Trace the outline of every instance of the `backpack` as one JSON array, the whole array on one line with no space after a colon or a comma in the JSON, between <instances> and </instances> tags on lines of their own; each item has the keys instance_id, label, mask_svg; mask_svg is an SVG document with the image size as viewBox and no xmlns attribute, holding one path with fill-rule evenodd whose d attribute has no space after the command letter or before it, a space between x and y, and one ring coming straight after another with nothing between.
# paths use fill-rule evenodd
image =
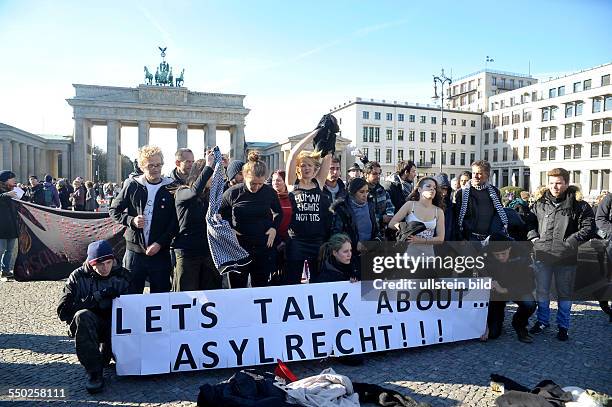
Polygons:
<instances>
[{"instance_id":1,"label":"backpack","mask_svg":"<svg viewBox=\"0 0 612 407\"><path fill-rule=\"evenodd\" d=\"M53 187L51 186L44 186L43 189L43 193L44 205L48 207L54 206L53 195Z\"/></svg>"}]
</instances>

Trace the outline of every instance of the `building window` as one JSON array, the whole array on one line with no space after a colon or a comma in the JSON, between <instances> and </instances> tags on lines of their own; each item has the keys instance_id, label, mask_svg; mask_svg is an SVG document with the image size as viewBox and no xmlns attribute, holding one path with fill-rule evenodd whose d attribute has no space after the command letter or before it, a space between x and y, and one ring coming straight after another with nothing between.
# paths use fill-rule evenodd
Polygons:
<instances>
[{"instance_id":1,"label":"building window","mask_svg":"<svg viewBox=\"0 0 612 407\"><path fill-rule=\"evenodd\" d=\"M551 161L556 159L556 147L550 147L549 150L549 160Z\"/></svg>"},{"instance_id":2,"label":"building window","mask_svg":"<svg viewBox=\"0 0 612 407\"><path fill-rule=\"evenodd\" d=\"M530 131L528 127L526 127L525 129L524 127L523 138L528 140L529 136Z\"/></svg>"},{"instance_id":3,"label":"building window","mask_svg":"<svg viewBox=\"0 0 612 407\"><path fill-rule=\"evenodd\" d=\"M591 134L593 135L597 135L601 133L601 122L598 120L593 120L592 123L592 127Z\"/></svg>"},{"instance_id":4,"label":"building window","mask_svg":"<svg viewBox=\"0 0 612 407\"><path fill-rule=\"evenodd\" d=\"M547 106L546 108L542 108L542 116L541 120L542 122L550 120L549 119L549 109Z\"/></svg>"},{"instance_id":5,"label":"building window","mask_svg":"<svg viewBox=\"0 0 612 407\"><path fill-rule=\"evenodd\" d=\"M540 148L540 154L541 152L540 161L546 161L548 156L548 148L544 147L542 148Z\"/></svg>"},{"instance_id":6,"label":"building window","mask_svg":"<svg viewBox=\"0 0 612 407\"><path fill-rule=\"evenodd\" d=\"M575 82L573 85L573 92L576 93L581 91L582 89L582 82Z\"/></svg>"},{"instance_id":7,"label":"building window","mask_svg":"<svg viewBox=\"0 0 612 407\"><path fill-rule=\"evenodd\" d=\"M518 129L513 129L513 140L518 140L519 136L518 135Z\"/></svg>"},{"instance_id":8,"label":"building window","mask_svg":"<svg viewBox=\"0 0 612 407\"><path fill-rule=\"evenodd\" d=\"M476 137L475 135L471 135L470 138L470 145L475 145Z\"/></svg>"},{"instance_id":9,"label":"building window","mask_svg":"<svg viewBox=\"0 0 612 407\"><path fill-rule=\"evenodd\" d=\"M446 152L444 151L442 151L441 156L441 161L442 165L446 165Z\"/></svg>"},{"instance_id":10,"label":"building window","mask_svg":"<svg viewBox=\"0 0 612 407\"><path fill-rule=\"evenodd\" d=\"M368 142L368 127L363 127L363 142Z\"/></svg>"},{"instance_id":11,"label":"building window","mask_svg":"<svg viewBox=\"0 0 612 407\"><path fill-rule=\"evenodd\" d=\"M610 85L610 74L608 74L601 77L601 86L605 86Z\"/></svg>"},{"instance_id":12,"label":"building window","mask_svg":"<svg viewBox=\"0 0 612 407\"><path fill-rule=\"evenodd\" d=\"M430 163L433 165L437 164L436 163L436 152L434 151L430 151Z\"/></svg>"},{"instance_id":13,"label":"building window","mask_svg":"<svg viewBox=\"0 0 612 407\"><path fill-rule=\"evenodd\" d=\"M504 130L502 133L502 142L504 142L504 143L508 142L508 131Z\"/></svg>"},{"instance_id":14,"label":"building window","mask_svg":"<svg viewBox=\"0 0 612 407\"><path fill-rule=\"evenodd\" d=\"M591 83L592 83L591 79L586 79L588 80L584 80L583 85L583 90L587 90L591 89Z\"/></svg>"},{"instance_id":15,"label":"building window","mask_svg":"<svg viewBox=\"0 0 612 407\"><path fill-rule=\"evenodd\" d=\"M557 128L555 127L550 127L550 131L549 140L556 140L556 132Z\"/></svg>"},{"instance_id":16,"label":"building window","mask_svg":"<svg viewBox=\"0 0 612 407\"><path fill-rule=\"evenodd\" d=\"M499 141L499 135L497 131L496 130L493 134L493 144L497 144Z\"/></svg>"},{"instance_id":17,"label":"building window","mask_svg":"<svg viewBox=\"0 0 612 407\"><path fill-rule=\"evenodd\" d=\"M380 150L379 148L375 148L375 161L380 162Z\"/></svg>"},{"instance_id":18,"label":"building window","mask_svg":"<svg viewBox=\"0 0 612 407\"><path fill-rule=\"evenodd\" d=\"M411 142L414 142L415 140L415 132L414 130L410 130L409 133L409 140L407 141Z\"/></svg>"},{"instance_id":19,"label":"building window","mask_svg":"<svg viewBox=\"0 0 612 407\"><path fill-rule=\"evenodd\" d=\"M386 119L387 121L391 121L392 119L392 113L386 113Z\"/></svg>"},{"instance_id":20,"label":"building window","mask_svg":"<svg viewBox=\"0 0 612 407\"><path fill-rule=\"evenodd\" d=\"M491 150L493 151L493 160L491 161L496 162L498 161L498 150L496 149Z\"/></svg>"},{"instance_id":21,"label":"building window","mask_svg":"<svg viewBox=\"0 0 612 407\"><path fill-rule=\"evenodd\" d=\"M556 95L557 89L555 88L551 88L553 89L549 89L549 98L553 98L557 96Z\"/></svg>"},{"instance_id":22,"label":"building window","mask_svg":"<svg viewBox=\"0 0 612 407\"><path fill-rule=\"evenodd\" d=\"M512 159L513 161L517 161L519 159L518 154L518 147L513 147L512 151L513 153Z\"/></svg>"},{"instance_id":23,"label":"building window","mask_svg":"<svg viewBox=\"0 0 612 407\"><path fill-rule=\"evenodd\" d=\"M451 133L451 138L450 143L452 144L456 144L456 133Z\"/></svg>"},{"instance_id":24,"label":"building window","mask_svg":"<svg viewBox=\"0 0 612 407\"><path fill-rule=\"evenodd\" d=\"M453 165L454 166L456 162L456 154L455 152L451 152L450 159L450 165Z\"/></svg>"},{"instance_id":25,"label":"building window","mask_svg":"<svg viewBox=\"0 0 612 407\"><path fill-rule=\"evenodd\" d=\"M612 142L608 141L604 141L606 142L602 142L602 157L610 157L610 150L611 144Z\"/></svg>"},{"instance_id":26,"label":"building window","mask_svg":"<svg viewBox=\"0 0 612 407\"><path fill-rule=\"evenodd\" d=\"M420 131L420 142L425 142L426 140L426 132L422 131L421 133Z\"/></svg>"},{"instance_id":27,"label":"building window","mask_svg":"<svg viewBox=\"0 0 612 407\"><path fill-rule=\"evenodd\" d=\"M426 122L426 116L420 116L420 123L425 124Z\"/></svg>"},{"instance_id":28,"label":"building window","mask_svg":"<svg viewBox=\"0 0 612 407\"><path fill-rule=\"evenodd\" d=\"M445 125L447 124L447 118L442 118L442 124Z\"/></svg>"},{"instance_id":29,"label":"building window","mask_svg":"<svg viewBox=\"0 0 612 407\"><path fill-rule=\"evenodd\" d=\"M375 114L374 119L377 120L381 120L381 112L375 112Z\"/></svg>"},{"instance_id":30,"label":"building window","mask_svg":"<svg viewBox=\"0 0 612 407\"><path fill-rule=\"evenodd\" d=\"M398 149L397 152L397 159L398 161L402 161L404 158L403 149Z\"/></svg>"},{"instance_id":31,"label":"building window","mask_svg":"<svg viewBox=\"0 0 612 407\"><path fill-rule=\"evenodd\" d=\"M489 150L484 150L484 160L487 161L489 160Z\"/></svg>"},{"instance_id":32,"label":"building window","mask_svg":"<svg viewBox=\"0 0 612 407\"><path fill-rule=\"evenodd\" d=\"M566 139L571 138L572 134L572 124L566 124L565 127L565 131L564 138Z\"/></svg>"},{"instance_id":33,"label":"building window","mask_svg":"<svg viewBox=\"0 0 612 407\"><path fill-rule=\"evenodd\" d=\"M558 96L564 96L565 94L565 86L560 86L558 89Z\"/></svg>"},{"instance_id":34,"label":"building window","mask_svg":"<svg viewBox=\"0 0 612 407\"><path fill-rule=\"evenodd\" d=\"M497 85L497 79L496 77L492 77L492 85L495 86Z\"/></svg>"},{"instance_id":35,"label":"building window","mask_svg":"<svg viewBox=\"0 0 612 407\"><path fill-rule=\"evenodd\" d=\"M414 150L409 150L409 160L414 162L415 160L415 154Z\"/></svg>"},{"instance_id":36,"label":"building window","mask_svg":"<svg viewBox=\"0 0 612 407\"><path fill-rule=\"evenodd\" d=\"M556 113L558 109L558 107L554 106L553 105L550 109L550 120L555 120L556 118Z\"/></svg>"},{"instance_id":37,"label":"building window","mask_svg":"<svg viewBox=\"0 0 612 407\"><path fill-rule=\"evenodd\" d=\"M419 152L419 164L420 166L424 166L425 164L425 151L423 150Z\"/></svg>"},{"instance_id":38,"label":"building window","mask_svg":"<svg viewBox=\"0 0 612 407\"><path fill-rule=\"evenodd\" d=\"M607 119L603 121L604 125L603 126L603 132L604 134L608 134L611 133L612 129L612 119Z\"/></svg>"},{"instance_id":39,"label":"building window","mask_svg":"<svg viewBox=\"0 0 612 407\"><path fill-rule=\"evenodd\" d=\"M362 151L364 155L365 156L367 157L368 156L369 148L362 148Z\"/></svg>"},{"instance_id":40,"label":"building window","mask_svg":"<svg viewBox=\"0 0 612 407\"><path fill-rule=\"evenodd\" d=\"M404 139L404 130L402 129L398 129L397 132L397 137L398 141L403 141Z\"/></svg>"},{"instance_id":41,"label":"building window","mask_svg":"<svg viewBox=\"0 0 612 407\"><path fill-rule=\"evenodd\" d=\"M524 146L523 149L523 158L524 160L529 158L529 146Z\"/></svg>"},{"instance_id":42,"label":"building window","mask_svg":"<svg viewBox=\"0 0 612 407\"><path fill-rule=\"evenodd\" d=\"M374 141L374 129L373 127L369 127L369 142L373 143Z\"/></svg>"},{"instance_id":43,"label":"building window","mask_svg":"<svg viewBox=\"0 0 612 407\"><path fill-rule=\"evenodd\" d=\"M502 150L502 161L507 161L508 159L508 148L506 147L505 146Z\"/></svg>"},{"instance_id":44,"label":"building window","mask_svg":"<svg viewBox=\"0 0 612 407\"><path fill-rule=\"evenodd\" d=\"M501 86L502 88L506 88L506 80L505 78L501 78Z\"/></svg>"},{"instance_id":45,"label":"building window","mask_svg":"<svg viewBox=\"0 0 612 407\"><path fill-rule=\"evenodd\" d=\"M463 119L462 122L462 126L465 127L467 126L467 120Z\"/></svg>"},{"instance_id":46,"label":"building window","mask_svg":"<svg viewBox=\"0 0 612 407\"><path fill-rule=\"evenodd\" d=\"M470 160L469 164L471 165L471 163L475 162L475 153L471 152L473 153L470 153Z\"/></svg>"},{"instance_id":47,"label":"building window","mask_svg":"<svg viewBox=\"0 0 612 407\"><path fill-rule=\"evenodd\" d=\"M387 141L391 141L393 139L392 136L392 129L386 129L386 139Z\"/></svg>"},{"instance_id":48,"label":"building window","mask_svg":"<svg viewBox=\"0 0 612 407\"><path fill-rule=\"evenodd\" d=\"M369 112L367 111L363 111L362 114L362 118L365 119L369 119Z\"/></svg>"},{"instance_id":49,"label":"building window","mask_svg":"<svg viewBox=\"0 0 612 407\"><path fill-rule=\"evenodd\" d=\"M461 144L465 144L466 142L466 136L467 135L463 134L461 136Z\"/></svg>"},{"instance_id":50,"label":"building window","mask_svg":"<svg viewBox=\"0 0 612 407\"><path fill-rule=\"evenodd\" d=\"M379 143L380 141L380 129L381 128L377 127L375 129L375 143Z\"/></svg>"},{"instance_id":51,"label":"building window","mask_svg":"<svg viewBox=\"0 0 612 407\"><path fill-rule=\"evenodd\" d=\"M415 115L409 115L409 122L415 122Z\"/></svg>"},{"instance_id":52,"label":"building window","mask_svg":"<svg viewBox=\"0 0 612 407\"><path fill-rule=\"evenodd\" d=\"M398 121L403 122L404 120L404 114L398 114Z\"/></svg>"},{"instance_id":53,"label":"building window","mask_svg":"<svg viewBox=\"0 0 612 407\"><path fill-rule=\"evenodd\" d=\"M452 120L451 118L451 124L452 126L456 126L457 121L456 120L454 117Z\"/></svg>"},{"instance_id":54,"label":"building window","mask_svg":"<svg viewBox=\"0 0 612 407\"><path fill-rule=\"evenodd\" d=\"M523 112L523 122L530 121L531 121L531 111L527 111Z\"/></svg>"},{"instance_id":55,"label":"building window","mask_svg":"<svg viewBox=\"0 0 612 407\"><path fill-rule=\"evenodd\" d=\"M466 165L465 161L466 157L466 155L463 151L461 154L460 152L460 164L461 166L465 166Z\"/></svg>"},{"instance_id":56,"label":"building window","mask_svg":"<svg viewBox=\"0 0 612 407\"><path fill-rule=\"evenodd\" d=\"M583 102L576 102L575 109L575 116L579 116L582 115L583 109Z\"/></svg>"},{"instance_id":57,"label":"building window","mask_svg":"<svg viewBox=\"0 0 612 407\"><path fill-rule=\"evenodd\" d=\"M442 138L441 142L444 143L448 142L447 141L447 137L446 133L442 133Z\"/></svg>"},{"instance_id":58,"label":"building window","mask_svg":"<svg viewBox=\"0 0 612 407\"><path fill-rule=\"evenodd\" d=\"M582 123L575 123L574 126L574 137L581 137L582 135Z\"/></svg>"},{"instance_id":59,"label":"building window","mask_svg":"<svg viewBox=\"0 0 612 407\"><path fill-rule=\"evenodd\" d=\"M576 159L580 159L581 157L581 149L582 145L580 144L575 144L573 147L573 158Z\"/></svg>"},{"instance_id":60,"label":"building window","mask_svg":"<svg viewBox=\"0 0 612 407\"><path fill-rule=\"evenodd\" d=\"M437 122L437 118L434 116L432 116L431 119L431 124L436 124Z\"/></svg>"},{"instance_id":61,"label":"building window","mask_svg":"<svg viewBox=\"0 0 612 407\"><path fill-rule=\"evenodd\" d=\"M607 111L612 110L612 96L606 96L605 98L604 107L604 111Z\"/></svg>"},{"instance_id":62,"label":"building window","mask_svg":"<svg viewBox=\"0 0 612 407\"><path fill-rule=\"evenodd\" d=\"M565 145L564 148L564 159L571 159L572 147L571 145Z\"/></svg>"},{"instance_id":63,"label":"building window","mask_svg":"<svg viewBox=\"0 0 612 407\"><path fill-rule=\"evenodd\" d=\"M392 162L392 149L388 149L390 148L386 149L386 163L389 164Z\"/></svg>"},{"instance_id":64,"label":"building window","mask_svg":"<svg viewBox=\"0 0 612 407\"><path fill-rule=\"evenodd\" d=\"M573 115L573 110L574 106L573 103L567 103L565 109L565 117L568 118L572 117Z\"/></svg>"},{"instance_id":65,"label":"building window","mask_svg":"<svg viewBox=\"0 0 612 407\"><path fill-rule=\"evenodd\" d=\"M502 116L502 125L508 125L510 121L509 122L510 117L506 115Z\"/></svg>"},{"instance_id":66,"label":"building window","mask_svg":"<svg viewBox=\"0 0 612 407\"><path fill-rule=\"evenodd\" d=\"M476 120L471 120L471 127L476 127Z\"/></svg>"},{"instance_id":67,"label":"building window","mask_svg":"<svg viewBox=\"0 0 612 407\"><path fill-rule=\"evenodd\" d=\"M599 157L599 143L592 143L591 146L591 158L595 158Z\"/></svg>"},{"instance_id":68,"label":"building window","mask_svg":"<svg viewBox=\"0 0 612 407\"><path fill-rule=\"evenodd\" d=\"M431 132L430 135L430 139L431 143L436 143L436 132Z\"/></svg>"},{"instance_id":69,"label":"building window","mask_svg":"<svg viewBox=\"0 0 612 407\"><path fill-rule=\"evenodd\" d=\"M484 145L488 145L489 143L489 133L485 133L484 136Z\"/></svg>"}]
</instances>

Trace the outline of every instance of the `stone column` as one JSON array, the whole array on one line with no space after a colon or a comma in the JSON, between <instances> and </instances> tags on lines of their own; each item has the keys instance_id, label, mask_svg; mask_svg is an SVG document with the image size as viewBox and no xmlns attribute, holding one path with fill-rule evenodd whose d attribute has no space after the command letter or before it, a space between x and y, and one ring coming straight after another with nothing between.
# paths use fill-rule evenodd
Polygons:
<instances>
[{"instance_id":1,"label":"stone column","mask_svg":"<svg viewBox=\"0 0 612 407\"><path fill-rule=\"evenodd\" d=\"M87 161L86 156L87 134L88 130L87 120L82 118L75 118L75 124L73 146L73 153L71 162L72 174L73 179L79 176L86 178L88 171L86 164Z\"/></svg>"},{"instance_id":2,"label":"stone column","mask_svg":"<svg viewBox=\"0 0 612 407\"><path fill-rule=\"evenodd\" d=\"M27 163L28 159L27 150L27 145L24 143L19 143L20 153L20 173L22 174L22 178L27 182L29 175L32 175L27 172L28 168Z\"/></svg>"},{"instance_id":3,"label":"stone column","mask_svg":"<svg viewBox=\"0 0 612 407\"><path fill-rule=\"evenodd\" d=\"M33 172L39 176L43 175L42 176L46 175L46 173L42 167L40 167L40 162L39 158L40 154L40 148L36 147L33 147L33 158L32 156L33 164Z\"/></svg>"},{"instance_id":4,"label":"stone column","mask_svg":"<svg viewBox=\"0 0 612 407\"><path fill-rule=\"evenodd\" d=\"M62 173L57 175L63 178L68 178L69 176L69 163L68 159L69 153L68 145L64 145L61 150L62 156L61 163L62 161Z\"/></svg>"},{"instance_id":5,"label":"stone column","mask_svg":"<svg viewBox=\"0 0 612 407\"><path fill-rule=\"evenodd\" d=\"M45 172L50 173L50 168L49 161L47 155L48 150L44 149L40 149L39 151L39 155L37 158L40 162L39 166L41 170Z\"/></svg>"},{"instance_id":6,"label":"stone column","mask_svg":"<svg viewBox=\"0 0 612 407\"><path fill-rule=\"evenodd\" d=\"M107 123L107 150L106 161L107 159L106 178L106 182L119 182L120 174L118 170L120 161L119 151L120 137L120 122L117 120L109 120ZM102 174L98 175L102 177Z\"/></svg>"},{"instance_id":7,"label":"stone column","mask_svg":"<svg viewBox=\"0 0 612 407\"><path fill-rule=\"evenodd\" d=\"M217 145L216 136L216 123L214 122L209 122L207 124L205 136L205 146L208 147L213 147Z\"/></svg>"},{"instance_id":8,"label":"stone column","mask_svg":"<svg viewBox=\"0 0 612 407\"><path fill-rule=\"evenodd\" d=\"M187 148L188 144L188 125L185 123L179 123L178 125L177 138L177 149L180 148Z\"/></svg>"},{"instance_id":9,"label":"stone column","mask_svg":"<svg viewBox=\"0 0 612 407\"><path fill-rule=\"evenodd\" d=\"M232 159L245 160L244 153L244 146L245 142L244 135L244 125L237 125L230 128L231 144L231 153Z\"/></svg>"},{"instance_id":10,"label":"stone column","mask_svg":"<svg viewBox=\"0 0 612 407\"><path fill-rule=\"evenodd\" d=\"M147 121L139 121L138 124L138 146L139 148L145 145L149 145L149 139L150 123Z\"/></svg>"},{"instance_id":11,"label":"stone column","mask_svg":"<svg viewBox=\"0 0 612 407\"><path fill-rule=\"evenodd\" d=\"M40 174L34 171L34 147L31 145L26 145L27 153L27 169L28 175L32 174L38 176L39 180L44 181L44 177L40 176L45 174Z\"/></svg>"},{"instance_id":12,"label":"stone column","mask_svg":"<svg viewBox=\"0 0 612 407\"><path fill-rule=\"evenodd\" d=\"M12 166L12 148L11 143L9 140L5 139L6 140L2 140L2 166L1 168L10 170L14 172L14 168Z\"/></svg>"},{"instance_id":13,"label":"stone column","mask_svg":"<svg viewBox=\"0 0 612 407\"><path fill-rule=\"evenodd\" d=\"M24 175L21 172L20 166L21 156L21 151L18 142L14 141L12 143L12 170L17 176L18 182L27 182L27 178L23 179Z\"/></svg>"},{"instance_id":14,"label":"stone column","mask_svg":"<svg viewBox=\"0 0 612 407\"><path fill-rule=\"evenodd\" d=\"M518 186L522 188L523 189L529 190L529 186L528 185L524 185L524 167L522 166L519 167L518 178Z\"/></svg>"}]
</instances>

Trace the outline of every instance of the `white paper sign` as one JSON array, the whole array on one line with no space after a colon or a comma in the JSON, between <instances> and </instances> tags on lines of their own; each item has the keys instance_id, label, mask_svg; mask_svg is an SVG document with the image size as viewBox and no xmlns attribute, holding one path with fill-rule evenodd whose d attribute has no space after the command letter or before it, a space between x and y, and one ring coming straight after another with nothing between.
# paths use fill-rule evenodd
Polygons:
<instances>
[{"instance_id":1,"label":"white paper sign","mask_svg":"<svg viewBox=\"0 0 612 407\"><path fill-rule=\"evenodd\" d=\"M376 300L362 300L361 285L347 282L244 289L200 291L143 295L124 295L113 301L112 344L119 375L141 375L259 365L273 363L278 359L285 361L296 361L424 346L481 337L485 329L488 306L488 291L442 292L420 293L409 298L405 293L380 291Z\"/></svg>"}]
</instances>

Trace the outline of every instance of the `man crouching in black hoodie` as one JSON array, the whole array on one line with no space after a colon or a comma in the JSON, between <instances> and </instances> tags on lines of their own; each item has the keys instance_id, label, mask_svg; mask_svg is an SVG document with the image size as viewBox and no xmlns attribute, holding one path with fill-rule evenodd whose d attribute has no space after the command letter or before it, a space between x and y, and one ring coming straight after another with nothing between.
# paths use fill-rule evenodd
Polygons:
<instances>
[{"instance_id":1,"label":"man crouching in black hoodie","mask_svg":"<svg viewBox=\"0 0 612 407\"><path fill-rule=\"evenodd\" d=\"M110 361L112 355L111 346L112 299L129 292L129 272L117 264L110 244L103 240L89 244L87 252L87 259L83 265L72 272L67 281L58 305L57 311L59 319L69 324L69 336L75 339L76 353L79 361L87 371L88 379L85 386L88 392L93 394L102 391L104 386L103 375L103 369Z\"/></svg>"}]
</instances>

